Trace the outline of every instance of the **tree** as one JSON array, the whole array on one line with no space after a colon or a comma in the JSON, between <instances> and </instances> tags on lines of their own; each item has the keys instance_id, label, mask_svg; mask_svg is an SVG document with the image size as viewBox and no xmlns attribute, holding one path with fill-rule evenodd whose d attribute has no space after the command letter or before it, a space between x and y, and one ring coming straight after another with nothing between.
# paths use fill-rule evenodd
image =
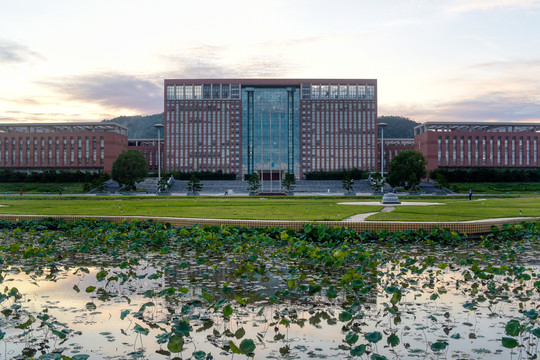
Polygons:
<instances>
[{"instance_id":1,"label":"tree","mask_svg":"<svg viewBox=\"0 0 540 360\"><path fill-rule=\"evenodd\" d=\"M383 192L385 181L385 180L379 171L374 173L369 176L370 184L374 192Z\"/></svg>"},{"instance_id":2,"label":"tree","mask_svg":"<svg viewBox=\"0 0 540 360\"><path fill-rule=\"evenodd\" d=\"M427 177L426 169L427 161L425 157L421 152L413 150L406 150L401 152L391 160L389 167L389 171L386 179L389 184L393 187L403 186L405 189L410 190L416 188L419 184L421 179Z\"/></svg>"},{"instance_id":3,"label":"tree","mask_svg":"<svg viewBox=\"0 0 540 360\"><path fill-rule=\"evenodd\" d=\"M347 172L344 179L342 181L342 185L344 190L348 193L353 193L354 181L351 176L350 173Z\"/></svg>"},{"instance_id":4,"label":"tree","mask_svg":"<svg viewBox=\"0 0 540 360\"><path fill-rule=\"evenodd\" d=\"M285 188L286 192L291 193L294 189L295 183L296 185L296 180L294 175L288 172L285 172L284 177L282 181L282 186Z\"/></svg>"},{"instance_id":5,"label":"tree","mask_svg":"<svg viewBox=\"0 0 540 360\"><path fill-rule=\"evenodd\" d=\"M188 192L195 194L197 194L201 191L203 187L200 181L195 175L196 174L192 174L190 179L187 183Z\"/></svg>"},{"instance_id":6,"label":"tree","mask_svg":"<svg viewBox=\"0 0 540 360\"><path fill-rule=\"evenodd\" d=\"M259 175L255 172L251 174L251 175L247 181L248 182L248 186L247 190L251 193L258 193L259 190L261 186Z\"/></svg>"},{"instance_id":7,"label":"tree","mask_svg":"<svg viewBox=\"0 0 540 360\"><path fill-rule=\"evenodd\" d=\"M433 177L431 178L435 181L435 185L438 190L442 192L443 188L448 188L449 186L449 184L445 176L441 173L436 173L435 177Z\"/></svg>"},{"instance_id":8,"label":"tree","mask_svg":"<svg viewBox=\"0 0 540 360\"><path fill-rule=\"evenodd\" d=\"M120 184L124 186L124 190L128 191L132 191L136 189L136 183L141 181L148 175L146 159L140 151L136 150L126 150L119 155L113 164L112 171L112 178Z\"/></svg>"},{"instance_id":9,"label":"tree","mask_svg":"<svg viewBox=\"0 0 540 360\"><path fill-rule=\"evenodd\" d=\"M158 182L157 186L159 194L160 193L164 193L168 191L170 187L169 178L167 177L161 177Z\"/></svg>"}]
</instances>

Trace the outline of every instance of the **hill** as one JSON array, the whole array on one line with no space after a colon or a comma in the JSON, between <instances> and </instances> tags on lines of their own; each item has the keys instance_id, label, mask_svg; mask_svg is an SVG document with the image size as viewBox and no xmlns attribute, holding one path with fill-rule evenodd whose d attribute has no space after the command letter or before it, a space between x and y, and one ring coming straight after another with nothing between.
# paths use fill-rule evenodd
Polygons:
<instances>
[{"instance_id":1,"label":"hill","mask_svg":"<svg viewBox=\"0 0 540 360\"><path fill-rule=\"evenodd\" d=\"M389 125L384 129L384 138L414 138L414 127L421 124L408 118L399 116L381 116L377 118L379 123L383 122ZM379 130L379 137L380 135L380 128Z\"/></svg>"},{"instance_id":2,"label":"hill","mask_svg":"<svg viewBox=\"0 0 540 360\"><path fill-rule=\"evenodd\" d=\"M114 122L126 126L128 129L128 138L133 139L142 139L157 138L157 131L153 126L154 124L159 123L163 124L164 113L141 116L122 116L108 120L103 120L103 122ZM385 129L384 134L385 138L414 138L414 127L420 124L408 118L399 116L380 116L377 121L387 123L388 125Z\"/></svg>"},{"instance_id":3,"label":"hill","mask_svg":"<svg viewBox=\"0 0 540 360\"><path fill-rule=\"evenodd\" d=\"M128 139L150 139L157 138L157 129L152 126L158 123L163 124L163 113L160 114L149 115L143 116L122 116L108 120L104 120L101 122L113 122L122 125L126 126L128 129ZM161 137L163 137L163 130L161 133Z\"/></svg>"}]
</instances>

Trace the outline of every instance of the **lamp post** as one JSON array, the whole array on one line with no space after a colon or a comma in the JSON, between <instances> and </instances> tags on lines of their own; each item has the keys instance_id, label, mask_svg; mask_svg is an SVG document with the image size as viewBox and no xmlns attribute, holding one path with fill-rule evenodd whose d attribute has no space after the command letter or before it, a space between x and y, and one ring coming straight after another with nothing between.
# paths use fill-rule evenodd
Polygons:
<instances>
[{"instance_id":1,"label":"lamp post","mask_svg":"<svg viewBox=\"0 0 540 360\"><path fill-rule=\"evenodd\" d=\"M378 123L378 126L381 130L381 167L380 165L381 173L381 177L384 178L384 128L389 125L385 123Z\"/></svg>"},{"instance_id":2,"label":"lamp post","mask_svg":"<svg viewBox=\"0 0 540 360\"><path fill-rule=\"evenodd\" d=\"M164 128L164 125L162 124L154 124L153 127L155 127L158 131L158 140L157 144L158 148L158 185L161 178L161 161L160 142L160 129ZM159 184L158 186L158 193L159 191Z\"/></svg>"}]
</instances>

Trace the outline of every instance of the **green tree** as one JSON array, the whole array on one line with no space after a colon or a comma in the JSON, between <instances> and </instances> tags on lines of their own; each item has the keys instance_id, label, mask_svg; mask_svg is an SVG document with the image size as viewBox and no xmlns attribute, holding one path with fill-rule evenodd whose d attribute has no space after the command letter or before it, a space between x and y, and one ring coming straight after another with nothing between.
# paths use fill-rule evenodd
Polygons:
<instances>
[{"instance_id":1,"label":"green tree","mask_svg":"<svg viewBox=\"0 0 540 360\"><path fill-rule=\"evenodd\" d=\"M449 184L445 176L441 173L436 173L434 178L433 176L432 179L433 180L435 181L435 185L438 190L442 190L444 188L448 188L449 186Z\"/></svg>"},{"instance_id":2,"label":"green tree","mask_svg":"<svg viewBox=\"0 0 540 360\"><path fill-rule=\"evenodd\" d=\"M195 175L196 174L192 174L189 181L187 183L188 192L195 194L197 194L202 190L203 186L200 181Z\"/></svg>"},{"instance_id":3,"label":"green tree","mask_svg":"<svg viewBox=\"0 0 540 360\"><path fill-rule=\"evenodd\" d=\"M391 160L389 167L389 171L386 179L389 184L393 187L403 186L405 189L410 190L416 188L419 184L422 178L425 178L427 174L426 169L427 161L425 157L421 152L413 150L406 150L401 152Z\"/></svg>"},{"instance_id":4,"label":"green tree","mask_svg":"<svg viewBox=\"0 0 540 360\"><path fill-rule=\"evenodd\" d=\"M170 187L169 182L169 178L167 177L161 177L161 180L160 178L157 185L158 189L158 192L163 193L164 193L168 191Z\"/></svg>"},{"instance_id":5,"label":"green tree","mask_svg":"<svg viewBox=\"0 0 540 360\"><path fill-rule=\"evenodd\" d=\"M345 192L350 193L354 192L353 191L354 184L354 180L352 179L351 174L347 172L344 179L342 181L342 186L345 191Z\"/></svg>"},{"instance_id":6,"label":"green tree","mask_svg":"<svg viewBox=\"0 0 540 360\"><path fill-rule=\"evenodd\" d=\"M132 191L136 189L136 183L141 181L148 176L147 165L144 155L139 150L128 150L121 153L113 163L112 172L112 178L120 184L124 186L124 190L128 191Z\"/></svg>"},{"instance_id":7,"label":"green tree","mask_svg":"<svg viewBox=\"0 0 540 360\"><path fill-rule=\"evenodd\" d=\"M374 173L369 176L370 184L374 192L383 192L385 181L385 180L379 171Z\"/></svg>"},{"instance_id":8,"label":"green tree","mask_svg":"<svg viewBox=\"0 0 540 360\"><path fill-rule=\"evenodd\" d=\"M251 174L251 175L247 181L248 182L248 186L247 190L251 193L258 193L259 190L261 186L260 179L258 173L255 172Z\"/></svg>"},{"instance_id":9,"label":"green tree","mask_svg":"<svg viewBox=\"0 0 540 360\"><path fill-rule=\"evenodd\" d=\"M284 177L282 181L282 185L288 193L292 192L296 183L295 175L288 172L285 172Z\"/></svg>"}]
</instances>

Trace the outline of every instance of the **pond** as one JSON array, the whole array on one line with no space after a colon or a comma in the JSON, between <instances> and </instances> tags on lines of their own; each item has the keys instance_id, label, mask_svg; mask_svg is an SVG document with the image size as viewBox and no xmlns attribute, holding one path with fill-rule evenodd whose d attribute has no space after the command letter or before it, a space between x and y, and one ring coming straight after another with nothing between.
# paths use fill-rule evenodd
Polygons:
<instances>
[{"instance_id":1,"label":"pond","mask_svg":"<svg viewBox=\"0 0 540 360\"><path fill-rule=\"evenodd\" d=\"M538 223L525 223L494 231L480 238L471 238L444 230L394 233L374 232L357 233L349 229L307 225L302 231L221 227L172 228L166 225L141 222L114 224L101 220L86 220L70 223L48 220L15 224L1 223L5 230L0 235L0 353L4 359L40 358L45 359L242 359L337 359L531 359L536 358L540 334L538 311L540 304L540 246L538 242Z\"/></svg>"}]
</instances>

